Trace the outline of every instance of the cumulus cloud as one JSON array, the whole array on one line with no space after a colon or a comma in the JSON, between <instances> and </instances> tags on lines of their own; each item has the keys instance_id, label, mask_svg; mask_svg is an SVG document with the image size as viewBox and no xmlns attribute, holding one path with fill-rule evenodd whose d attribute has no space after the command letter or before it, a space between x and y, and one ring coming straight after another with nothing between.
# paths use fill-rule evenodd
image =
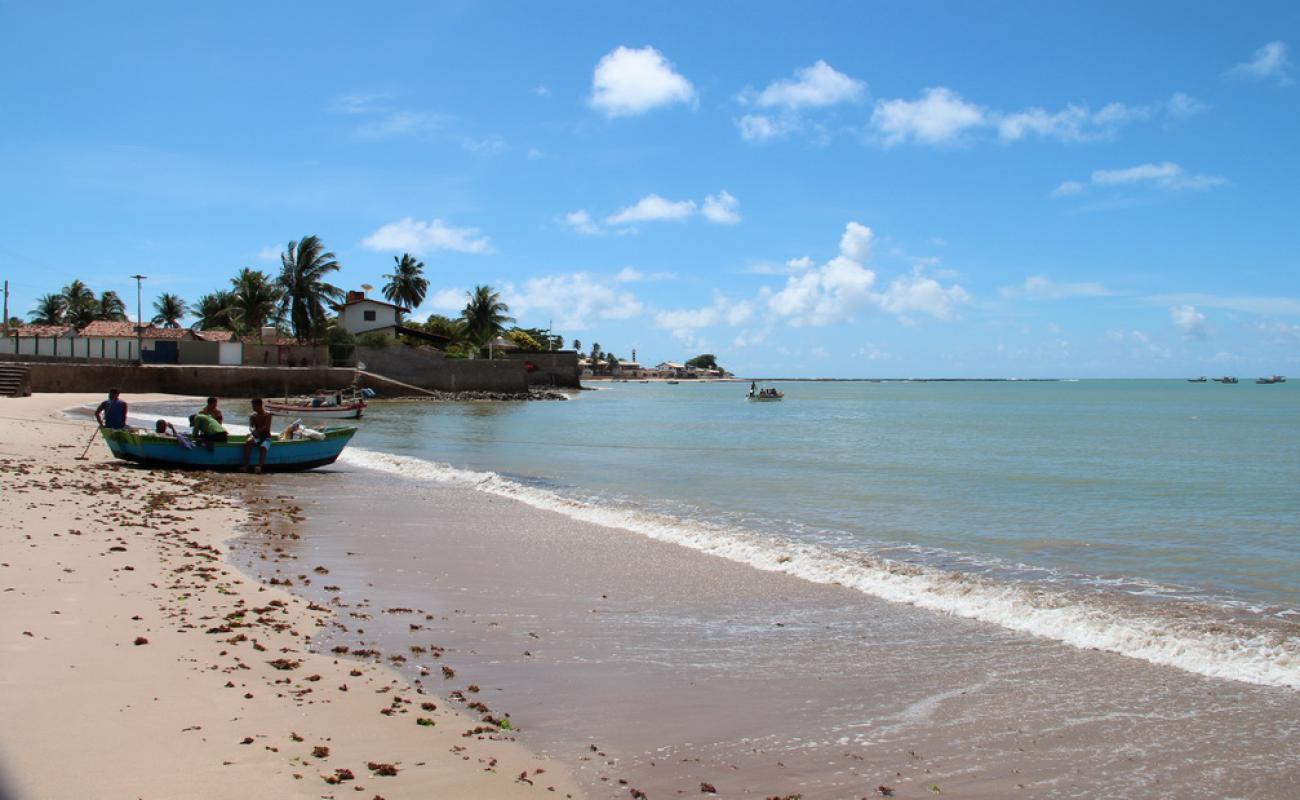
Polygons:
<instances>
[{"instance_id":1,"label":"cumulus cloud","mask_svg":"<svg viewBox=\"0 0 1300 800\"><path fill-rule=\"evenodd\" d=\"M830 106L841 103L861 102L867 91L866 84L834 69L823 60L818 60L813 65L795 70L795 78L774 81L753 98L753 103L762 109L775 107L793 109Z\"/></svg>"},{"instance_id":2,"label":"cumulus cloud","mask_svg":"<svg viewBox=\"0 0 1300 800\"><path fill-rule=\"evenodd\" d=\"M939 319L954 318L956 307L970 301L970 295L959 285L944 287L919 266L909 274L896 277L883 291L875 291L877 274L864 263L870 258L874 234L870 228L850 220L840 238L838 255L820 266L812 266L811 259L803 258L789 262L797 273L789 276L780 291L765 289L762 296L769 311L795 327L830 325L850 320L858 313L869 308L876 308L901 316L914 312L926 313Z\"/></svg>"},{"instance_id":3,"label":"cumulus cloud","mask_svg":"<svg viewBox=\"0 0 1300 800\"><path fill-rule=\"evenodd\" d=\"M882 137L885 145L890 146L911 141L931 145L952 143L968 130L986 123L986 110L964 100L959 95L944 87L926 88L919 100L884 100L877 102L871 118L871 124Z\"/></svg>"},{"instance_id":4,"label":"cumulus cloud","mask_svg":"<svg viewBox=\"0 0 1300 800\"><path fill-rule=\"evenodd\" d=\"M696 95L693 85L675 70L660 52L649 46L637 50L621 46L602 57L594 70L590 105L609 118L642 114L660 106L693 101Z\"/></svg>"},{"instance_id":5,"label":"cumulus cloud","mask_svg":"<svg viewBox=\"0 0 1300 800\"><path fill-rule=\"evenodd\" d=\"M742 220L739 210L739 201L726 190L722 190L718 194L706 196L702 206L702 215L711 222L719 224L733 225L738 223Z\"/></svg>"},{"instance_id":6,"label":"cumulus cloud","mask_svg":"<svg viewBox=\"0 0 1300 800\"><path fill-rule=\"evenodd\" d=\"M748 300L733 301L719 293L715 293L712 303L707 306L695 308L664 310L656 312L654 319L655 326L669 331L678 341L689 343L699 341L698 330L725 324L734 327L742 326L754 316L756 309L754 303Z\"/></svg>"},{"instance_id":7,"label":"cumulus cloud","mask_svg":"<svg viewBox=\"0 0 1300 800\"><path fill-rule=\"evenodd\" d=\"M438 218L425 222L407 217L381 227L361 242L364 247L378 251L404 251L421 254L436 250L448 250L470 254L483 254L493 252L489 239L479 229L470 227L462 228L451 227Z\"/></svg>"},{"instance_id":8,"label":"cumulus cloud","mask_svg":"<svg viewBox=\"0 0 1300 800\"><path fill-rule=\"evenodd\" d=\"M1210 333L1205 315L1197 310L1193 305L1186 304L1179 306L1174 306L1169 309L1171 321L1185 337L1196 339L1207 339Z\"/></svg>"},{"instance_id":9,"label":"cumulus cloud","mask_svg":"<svg viewBox=\"0 0 1300 800\"><path fill-rule=\"evenodd\" d=\"M451 312L458 313L467 305L467 291L460 289L445 288L436 291L426 297L423 307L435 312Z\"/></svg>"},{"instance_id":10,"label":"cumulus cloud","mask_svg":"<svg viewBox=\"0 0 1300 800\"><path fill-rule=\"evenodd\" d=\"M1003 297L1012 298L1022 297L1037 300L1054 300L1075 297L1096 297L1114 294L1103 285L1093 282L1058 283L1043 275L1034 275L1027 278L1022 284L1002 287L999 291Z\"/></svg>"},{"instance_id":11,"label":"cumulus cloud","mask_svg":"<svg viewBox=\"0 0 1300 800\"><path fill-rule=\"evenodd\" d=\"M1068 180L1057 186L1052 193L1055 198L1083 194L1091 187L1111 187L1140 185L1153 186L1167 191L1204 190L1226 184L1227 180L1223 177L1205 174L1190 173L1175 162L1148 163L1120 169L1097 170L1092 173L1087 182Z\"/></svg>"},{"instance_id":12,"label":"cumulus cloud","mask_svg":"<svg viewBox=\"0 0 1300 800\"><path fill-rule=\"evenodd\" d=\"M802 123L798 117L793 115L777 116L762 114L746 114L735 121L743 140L760 142L784 137L802 129Z\"/></svg>"},{"instance_id":13,"label":"cumulus cloud","mask_svg":"<svg viewBox=\"0 0 1300 800\"><path fill-rule=\"evenodd\" d=\"M912 312L922 312L943 320L952 319L955 315L955 307L970 302L970 295L959 285L944 287L937 281L923 274L921 268L917 266L911 274L896 277L879 297L879 304L886 311L900 315Z\"/></svg>"},{"instance_id":14,"label":"cumulus cloud","mask_svg":"<svg viewBox=\"0 0 1300 800\"><path fill-rule=\"evenodd\" d=\"M639 200L636 204L622 209L606 218L605 223L613 225L618 225L650 221L673 221L685 219L695 213L698 205L692 200L671 201L652 193Z\"/></svg>"},{"instance_id":15,"label":"cumulus cloud","mask_svg":"<svg viewBox=\"0 0 1300 800\"><path fill-rule=\"evenodd\" d=\"M550 318L556 327L577 331L589 329L602 321L631 319L643 313L645 307L634 294L616 285L614 279L601 277L582 272L546 276L530 279L521 286L508 284L501 294L517 317Z\"/></svg>"},{"instance_id":16,"label":"cumulus cloud","mask_svg":"<svg viewBox=\"0 0 1300 800\"><path fill-rule=\"evenodd\" d=\"M1175 92L1167 102L1164 107L1171 118L1182 119L1198 115L1209 110L1210 106L1197 98L1182 92Z\"/></svg>"},{"instance_id":17,"label":"cumulus cloud","mask_svg":"<svg viewBox=\"0 0 1300 800\"><path fill-rule=\"evenodd\" d=\"M1229 70L1227 74L1238 78L1262 80L1275 80L1280 85L1291 85L1295 81L1290 75L1291 65L1286 44L1280 41L1274 41L1266 44L1255 51L1250 60L1236 65Z\"/></svg>"},{"instance_id":18,"label":"cumulus cloud","mask_svg":"<svg viewBox=\"0 0 1300 800\"><path fill-rule=\"evenodd\" d=\"M659 272L647 274L633 267L628 266L621 269L615 276L616 281L624 283L666 280L670 280L677 277L676 273L668 272Z\"/></svg>"},{"instance_id":19,"label":"cumulus cloud","mask_svg":"<svg viewBox=\"0 0 1300 800\"><path fill-rule=\"evenodd\" d=\"M588 212L580 209L565 215L564 220L566 224L579 233L586 235L596 235L603 232L597 223L593 220Z\"/></svg>"}]
</instances>

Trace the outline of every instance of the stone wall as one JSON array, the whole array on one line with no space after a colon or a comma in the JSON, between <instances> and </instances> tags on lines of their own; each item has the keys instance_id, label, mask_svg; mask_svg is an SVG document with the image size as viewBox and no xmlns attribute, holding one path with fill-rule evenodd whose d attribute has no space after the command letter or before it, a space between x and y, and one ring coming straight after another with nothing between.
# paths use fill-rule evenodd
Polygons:
<instances>
[{"instance_id":1,"label":"stone wall","mask_svg":"<svg viewBox=\"0 0 1300 800\"><path fill-rule=\"evenodd\" d=\"M559 388L580 388L579 375L578 354L574 351L554 351L550 352L522 352L510 354L509 359L526 364L532 363L534 370L525 369L527 382L531 386L551 386Z\"/></svg>"},{"instance_id":2,"label":"stone wall","mask_svg":"<svg viewBox=\"0 0 1300 800\"><path fill-rule=\"evenodd\" d=\"M398 381L426 389L442 391L476 391L522 393L528 390L528 382L522 361L512 359L486 360L450 359L434 348L413 348L402 345L385 348L356 347L357 364L364 364L367 371L380 374Z\"/></svg>"}]
</instances>

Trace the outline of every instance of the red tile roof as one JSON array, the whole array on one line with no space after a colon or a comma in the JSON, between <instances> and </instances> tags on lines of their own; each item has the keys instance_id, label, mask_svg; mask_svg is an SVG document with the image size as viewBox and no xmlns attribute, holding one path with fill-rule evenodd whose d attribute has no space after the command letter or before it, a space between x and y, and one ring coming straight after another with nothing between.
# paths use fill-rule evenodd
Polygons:
<instances>
[{"instance_id":1,"label":"red tile roof","mask_svg":"<svg viewBox=\"0 0 1300 800\"><path fill-rule=\"evenodd\" d=\"M111 321L97 320L86 325L78 332L78 336L89 337L122 338L135 338L137 334L135 324L130 322ZM178 340L194 338L192 332L183 328L166 328L158 327L151 325L145 325L139 336L145 339L161 339Z\"/></svg>"},{"instance_id":2,"label":"red tile roof","mask_svg":"<svg viewBox=\"0 0 1300 800\"><path fill-rule=\"evenodd\" d=\"M25 326L14 327L9 329L9 336L28 337L53 337L62 336L66 334L71 330L71 326L65 325L23 325Z\"/></svg>"},{"instance_id":3,"label":"red tile roof","mask_svg":"<svg viewBox=\"0 0 1300 800\"><path fill-rule=\"evenodd\" d=\"M195 330L193 332L196 337L202 340L220 342L228 342L234 340L234 335L231 331L225 330L202 330L204 331Z\"/></svg>"}]
</instances>

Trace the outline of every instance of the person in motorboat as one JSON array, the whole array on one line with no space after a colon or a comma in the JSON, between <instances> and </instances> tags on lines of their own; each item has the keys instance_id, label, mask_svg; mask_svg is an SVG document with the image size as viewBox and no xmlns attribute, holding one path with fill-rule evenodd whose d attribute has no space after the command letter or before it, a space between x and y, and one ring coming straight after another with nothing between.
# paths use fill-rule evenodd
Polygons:
<instances>
[{"instance_id":1,"label":"person in motorboat","mask_svg":"<svg viewBox=\"0 0 1300 800\"><path fill-rule=\"evenodd\" d=\"M206 406L198 413L205 414L224 424L224 417L223 413L218 407L218 398L210 396L206 400Z\"/></svg>"}]
</instances>

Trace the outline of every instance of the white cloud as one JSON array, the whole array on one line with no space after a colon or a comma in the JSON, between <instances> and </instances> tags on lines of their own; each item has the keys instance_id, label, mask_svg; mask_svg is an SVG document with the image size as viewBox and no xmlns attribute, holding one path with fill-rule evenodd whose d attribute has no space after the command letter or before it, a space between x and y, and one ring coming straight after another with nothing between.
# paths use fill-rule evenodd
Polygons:
<instances>
[{"instance_id":1,"label":"white cloud","mask_svg":"<svg viewBox=\"0 0 1300 800\"><path fill-rule=\"evenodd\" d=\"M628 266L621 269L615 276L616 281L624 283L666 280L671 280L677 277L676 273L668 272L645 273L633 267Z\"/></svg>"},{"instance_id":2,"label":"white cloud","mask_svg":"<svg viewBox=\"0 0 1300 800\"><path fill-rule=\"evenodd\" d=\"M1167 102L1165 108L1170 117L1177 119L1182 119L1198 115L1209 110L1210 106L1197 98L1182 92L1175 92Z\"/></svg>"},{"instance_id":3,"label":"white cloud","mask_svg":"<svg viewBox=\"0 0 1300 800\"><path fill-rule=\"evenodd\" d=\"M922 98L914 101L897 99L877 101L870 123L882 137L886 146L914 141L924 144L946 144L956 141L965 131L986 123L986 112L983 108L967 102L949 89L938 87L924 90Z\"/></svg>"},{"instance_id":4,"label":"white cloud","mask_svg":"<svg viewBox=\"0 0 1300 800\"><path fill-rule=\"evenodd\" d=\"M1000 294L1004 297L1010 298L1023 297L1036 300L1053 300L1074 297L1090 297L1107 296L1114 293L1096 282L1057 283L1042 274L1028 277L1021 285L1001 287Z\"/></svg>"},{"instance_id":5,"label":"white cloud","mask_svg":"<svg viewBox=\"0 0 1300 800\"><path fill-rule=\"evenodd\" d=\"M1300 325L1276 320L1262 321L1256 324L1256 329L1263 337L1266 342L1276 344L1300 343Z\"/></svg>"},{"instance_id":6,"label":"white cloud","mask_svg":"<svg viewBox=\"0 0 1300 800\"><path fill-rule=\"evenodd\" d=\"M407 251L418 255L433 250L449 250L463 253L480 254L493 252L489 239L476 228L456 228L448 226L438 217L426 223L407 217L398 221L384 225L361 242L368 249L379 251Z\"/></svg>"},{"instance_id":7,"label":"white cloud","mask_svg":"<svg viewBox=\"0 0 1300 800\"><path fill-rule=\"evenodd\" d=\"M622 209L606 218L605 223L613 225L617 225L649 221L674 221L684 219L694 214L697 207L695 202L690 200L671 201L652 193L639 200L636 204Z\"/></svg>"},{"instance_id":8,"label":"white cloud","mask_svg":"<svg viewBox=\"0 0 1300 800\"><path fill-rule=\"evenodd\" d=\"M426 297L423 307L433 312L451 312L458 313L467 305L467 291L460 289L443 288Z\"/></svg>"},{"instance_id":9,"label":"white cloud","mask_svg":"<svg viewBox=\"0 0 1300 800\"><path fill-rule=\"evenodd\" d=\"M785 263L787 267L793 270L804 270L812 267L814 263L812 258L808 256L789 259Z\"/></svg>"},{"instance_id":10,"label":"white cloud","mask_svg":"<svg viewBox=\"0 0 1300 800\"><path fill-rule=\"evenodd\" d=\"M579 272L528 279L520 288L508 284L502 293L513 314L521 319L527 316L537 321L546 316L555 327L576 331L590 329L601 321L630 319L644 312L644 306L633 294L614 285L611 279Z\"/></svg>"},{"instance_id":11,"label":"white cloud","mask_svg":"<svg viewBox=\"0 0 1300 800\"><path fill-rule=\"evenodd\" d=\"M741 133L741 137L747 141L765 141L786 136L800 129L801 123L797 117L787 115L779 117L761 114L747 114L736 120L736 124Z\"/></svg>"},{"instance_id":12,"label":"white cloud","mask_svg":"<svg viewBox=\"0 0 1300 800\"><path fill-rule=\"evenodd\" d=\"M1288 56L1286 44L1280 41L1272 41L1257 49L1250 60L1236 65L1226 73L1234 77L1267 80L1276 79L1279 85L1289 85L1295 83L1289 73L1291 65Z\"/></svg>"},{"instance_id":13,"label":"white cloud","mask_svg":"<svg viewBox=\"0 0 1300 800\"><path fill-rule=\"evenodd\" d=\"M990 109L964 99L954 91L945 87L926 88L918 100L884 99L877 101L869 124L882 144L889 146L910 142L929 145L944 145L962 143L968 134L981 129L993 129L999 140L1008 143L1022 141L1031 137L1064 142L1084 142L1113 138L1123 126L1163 115L1184 118L1205 111L1208 107L1195 98L1183 93L1176 93L1168 101L1150 105L1132 105L1112 101L1095 111L1087 104L1071 103L1058 110L1050 110L1037 106L1010 112Z\"/></svg>"},{"instance_id":14,"label":"white cloud","mask_svg":"<svg viewBox=\"0 0 1300 800\"><path fill-rule=\"evenodd\" d=\"M856 222L850 221L846 226L845 230L840 239L840 254L844 257L859 262L866 262L870 257L870 247L874 235L871 229Z\"/></svg>"},{"instance_id":15,"label":"white cloud","mask_svg":"<svg viewBox=\"0 0 1300 800\"><path fill-rule=\"evenodd\" d=\"M742 218L739 212L739 201L726 190L722 190L718 194L706 196L702 206L702 215L711 222L719 224L733 225L739 223Z\"/></svg>"},{"instance_id":16,"label":"white cloud","mask_svg":"<svg viewBox=\"0 0 1300 800\"><path fill-rule=\"evenodd\" d=\"M632 49L621 46L602 57L594 70L590 105L610 118L641 114L657 107L674 103L691 102L695 97L694 87L687 79L675 71L661 53L649 46L639 49Z\"/></svg>"},{"instance_id":17,"label":"white cloud","mask_svg":"<svg viewBox=\"0 0 1300 800\"><path fill-rule=\"evenodd\" d=\"M1179 306L1174 306L1169 309L1171 321L1182 333L1186 338L1206 339L1210 334L1205 315L1197 310L1193 305L1186 304Z\"/></svg>"},{"instance_id":18,"label":"white cloud","mask_svg":"<svg viewBox=\"0 0 1300 800\"><path fill-rule=\"evenodd\" d=\"M672 331L681 340L687 333L724 324L734 327L741 326L751 319L756 310L754 304L747 300L734 301L720 294L715 294L712 304L704 307L689 309L661 310L655 314L654 323L656 327Z\"/></svg>"},{"instance_id":19,"label":"white cloud","mask_svg":"<svg viewBox=\"0 0 1300 800\"><path fill-rule=\"evenodd\" d=\"M783 79L772 82L753 99L754 104L763 108L799 109L813 107L822 107L843 103L862 102L866 93L866 84L834 69L822 59L812 65L795 70L795 79Z\"/></svg>"},{"instance_id":20,"label":"white cloud","mask_svg":"<svg viewBox=\"0 0 1300 800\"><path fill-rule=\"evenodd\" d=\"M945 288L934 279L924 275L918 266L910 275L896 277L878 300L884 310L896 314L905 314L909 312L925 312L939 319L952 319L955 315L955 306L970 302L970 296L961 286L955 285Z\"/></svg>"},{"instance_id":21,"label":"white cloud","mask_svg":"<svg viewBox=\"0 0 1300 800\"><path fill-rule=\"evenodd\" d=\"M597 223L593 220L588 212L582 209L566 214L564 218L565 223L579 233L586 235L596 235L603 232Z\"/></svg>"},{"instance_id":22,"label":"white cloud","mask_svg":"<svg viewBox=\"0 0 1300 800\"><path fill-rule=\"evenodd\" d=\"M1061 184L1051 193L1054 198L1084 194L1089 187L1109 187L1143 185L1153 186L1167 191L1204 190L1228 183L1227 179L1215 175L1189 173L1181 166L1172 162L1142 164L1127 168L1094 171L1087 182L1068 180Z\"/></svg>"},{"instance_id":23,"label":"white cloud","mask_svg":"<svg viewBox=\"0 0 1300 800\"><path fill-rule=\"evenodd\" d=\"M374 93L359 93L340 95L331 102L328 108L330 112L340 114L365 114L383 112L389 110L387 102L392 96L384 91Z\"/></svg>"},{"instance_id":24,"label":"white cloud","mask_svg":"<svg viewBox=\"0 0 1300 800\"><path fill-rule=\"evenodd\" d=\"M1158 164L1148 163L1124 169L1110 170L1097 170L1092 173L1091 182L1095 185L1107 186L1148 182L1167 189L1188 189L1199 190L1227 183L1225 179L1217 176L1189 174L1178 164L1171 162L1163 162Z\"/></svg>"},{"instance_id":25,"label":"white cloud","mask_svg":"<svg viewBox=\"0 0 1300 800\"><path fill-rule=\"evenodd\" d=\"M258 252L257 257L259 260L276 262L280 261L280 257L282 252L281 248L273 246L262 247Z\"/></svg>"}]
</instances>

